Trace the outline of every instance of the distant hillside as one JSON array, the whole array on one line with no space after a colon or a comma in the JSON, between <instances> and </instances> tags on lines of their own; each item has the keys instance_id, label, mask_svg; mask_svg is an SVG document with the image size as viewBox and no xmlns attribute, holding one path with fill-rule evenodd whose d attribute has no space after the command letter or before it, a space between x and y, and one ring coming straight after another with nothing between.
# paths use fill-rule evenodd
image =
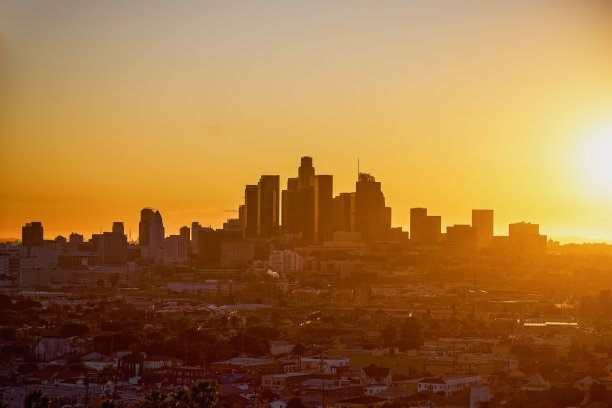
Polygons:
<instances>
[{"instance_id":1,"label":"distant hillside","mask_svg":"<svg viewBox=\"0 0 612 408\"><path fill-rule=\"evenodd\" d=\"M595 239L576 236L566 236L562 237L550 237L553 241L557 241L563 244L567 244L574 243L578 244L587 243L601 243L605 244L612 245L612 240L608 240L600 238L599 239Z\"/></svg>"}]
</instances>

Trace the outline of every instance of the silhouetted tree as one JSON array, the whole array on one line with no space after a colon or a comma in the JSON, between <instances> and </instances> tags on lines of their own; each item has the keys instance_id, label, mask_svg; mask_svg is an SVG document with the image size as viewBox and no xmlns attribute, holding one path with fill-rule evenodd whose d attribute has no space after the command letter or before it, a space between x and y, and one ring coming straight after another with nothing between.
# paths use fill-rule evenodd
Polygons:
<instances>
[{"instance_id":1,"label":"silhouetted tree","mask_svg":"<svg viewBox=\"0 0 612 408\"><path fill-rule=\"evenodd\" d=\"M39 388L34 390L30 391L26 394L24 402L24 408L45 408L49 407L49 399Z\"/></svg>"}]
</instances>

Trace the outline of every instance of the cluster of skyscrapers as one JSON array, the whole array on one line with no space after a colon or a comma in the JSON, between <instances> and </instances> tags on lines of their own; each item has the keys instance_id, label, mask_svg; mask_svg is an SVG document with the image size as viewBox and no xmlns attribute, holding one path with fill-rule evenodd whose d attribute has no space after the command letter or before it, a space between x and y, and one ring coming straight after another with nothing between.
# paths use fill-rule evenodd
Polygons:
<instances>
[{"instance_id":1,"label":"cluster of skyscrapers","mask_svg":"<svg viewBox=\"0 0 612 408\"><path fill-rule=\"evenodd\" d=\"M441 216L429 215L426 208L411 208L410 213L410 236L400 228L392 228L390 207L386 206L381 184L371 174L359 173L354 192L346 192L333 196L333 176L316 174L311 157L302 157L297 176L288 178L285 190L280 189L280 175L262 175L257 184L246 185L244 199L238 210L239 218L228 219L220 230L201 226L197 221L181 228L179 234L166 236L160 211L145 207L140 214L138 246L128 245L123 223L115 221L111 231L93 235L90 243L83 243L83 236L72 233L67 249L84 248L99 257L87 261L108 264L121 264L131 259L139 258L168 262L181 262L187 259L189 249L197 256L200 266L209 267L246 265L256 259L267 259L273 247L341 246L362 245L380 242L405 242L422 251L441 250L452 255L464 255L475 254L487 249L539 254L546 250L546 235L540 235L538 224L522 223L510 224L508 236L493 236L494 210L472 210L472 224L447 226L445 234L441 229ZM42 247L44 243L42 223L32 221L22 228L23 247ZM59 236L52 243L66 245L66 238Z\"/></svg>"}]
</instances>

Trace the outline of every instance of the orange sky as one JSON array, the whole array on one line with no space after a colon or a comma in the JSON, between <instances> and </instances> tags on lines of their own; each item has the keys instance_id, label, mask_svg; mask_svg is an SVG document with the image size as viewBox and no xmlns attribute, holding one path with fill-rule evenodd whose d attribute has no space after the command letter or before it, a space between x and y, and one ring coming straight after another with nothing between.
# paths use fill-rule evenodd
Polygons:
<instances>
[{"instance_id":1,"label":"orange sky","mask_svg":"<svg viewBox=\"0 0 612 408\"><path fill-rule=\"evenodd\" d=\"M124 221L136 239L139 210L147 205L161 210L168 234L195 220L217 227L241 203L245 183L255 183L261 174L280 174L282 180L296 174L300 156L312 155L317 172L334 174L334 192L354 191L357 156L363 169L382 181L387 202L393 207L393 225L408 227L410 207L424 206L442 217L443 225L469 223L471 208L494 208L496 232L507 232L507 223L522 220L541 223L542 233L612 239L612 166L592 166L592 152L612 147L612 120L612 3L606 0L428 1L180 1L10 1L0 2L0 175L0 237L20 237L20 227L27 221L43 221L46 239L75 231L86 234L110 229L112 221Z\"/></svg>"}]
</instances>

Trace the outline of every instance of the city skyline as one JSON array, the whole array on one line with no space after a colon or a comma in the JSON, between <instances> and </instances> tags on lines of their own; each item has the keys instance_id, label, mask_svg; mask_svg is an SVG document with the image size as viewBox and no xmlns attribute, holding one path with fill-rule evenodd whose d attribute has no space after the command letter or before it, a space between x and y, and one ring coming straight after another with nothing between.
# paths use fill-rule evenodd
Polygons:
<instances>
[{"instance_id":1,"label":"city skyline","mask_svg":"<svg viewBox=\"0 0 612 408\"><path fill-rule=\"evenodd\" d=\"M428 215L428 208L410 207L410 225L398 226L393 224L392 207L385 205L385 198L381 180L377 180L373 174L358 171L354 188L341 192L333 191L333 175L316 175L312 156L301 156L298 177L287 177L286 190L282 185L280 175L261 175L258 184L246 184L243 199L237 206L237 210L227 210L235 216L228 216L222 221L224 229L227 223L238 220L244 238L269 238L288 237L298 234L305 244L319 244L332 239L333 231L358 232L362 235L358 239L368 242L388 240L393 229L410 233L411 242L423 244L438 244L442 234L446 234L445 229L470 225L479 228L479 238L475 238L478 248L489 244L480 242L488 236L508 236L509 224L526 222L516 220L502 227L495 231L494 209L471 209L471 219L467 222L444 223L441 215ZM125 221L112 221L113 231L120 225L121 235L125 234L129 241L149 246L149 230L157 216L161 225L161 211L155 207L143 207L133 237L131 223L124 227ZM167 234L161 229L162 238L182 231L189 226L216 230L219 226L193 219L176 228L169 228ZM85 232L74 228L63 234L47 231L47 239L59 236L66 238L75 233L84 236L102 234L106 224L97 232ZM41 221L32 221L25 226L36 225L40 227ZM380 206L379 210L373 210L371 205ZM293 199L285 194L294 194ZM326 196L329 202L323 205ZM346 199L352 200L350 204Z\"/></svg>"},{"instance_id":2,"label":"city skyline","mask_svg":"<svg viewBox=\"0 0 612 408\"><path fill-rule=\"evenodd\" d=\"M0 5L1 48L0 131L4 145L0 156L0 237L16 236L24 219L44 219L50 231L63 232L61 226L70 222L82 231L96 232L119 214L133 230L137 224L133 209L152 204L169 216L172 231L194 218L218 226L242 194L234 187L253 182L251 174L294 174L294 161L304 153L316 156L320 170L334 170L336 192L352 187L358 155L363 169L384 181L388 204L395 208L395 225L408 226L410 207L427 207L451 224L467 221L471 208L494 208L499 216L495 228L518 219L537 220L550 236L578 236L612 239L612 169L607 165L612 136L612 31L610 3L598 0L493 2L474 0L459 5L448 0L432 4L390 2L375 8L368 2L316 2L305 6L274 2L226 4L193 1L171 6L162 2L97 4L66 0L58 2L6 2Z\"/></svg>"}]
</instances>

